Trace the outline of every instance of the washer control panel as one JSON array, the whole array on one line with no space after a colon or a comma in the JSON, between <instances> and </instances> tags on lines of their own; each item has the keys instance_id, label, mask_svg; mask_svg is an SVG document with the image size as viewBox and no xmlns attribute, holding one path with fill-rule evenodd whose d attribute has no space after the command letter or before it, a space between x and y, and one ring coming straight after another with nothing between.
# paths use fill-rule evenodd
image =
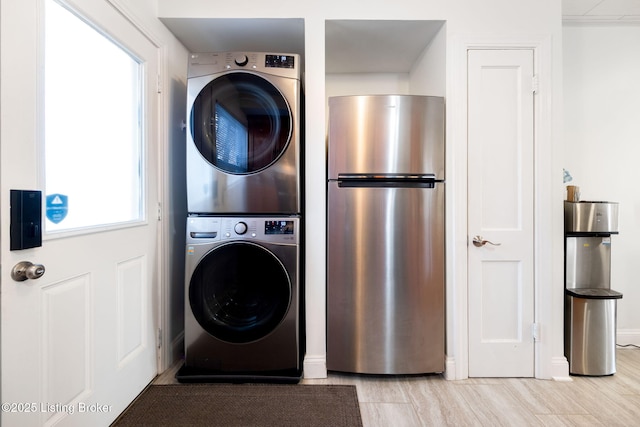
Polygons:
<instances>
[{"instance_id":1,"label":"washer control panel","mask_svg":"<svg viewBox=\"0 0 640 427\"><path fill-rule=\"evenodd\" d=\"M214 241L237 240L252 240L265 242L295 244L299 243L299 217L293 217L221 217L189 217L187 221L187 243L205 243Z\"/></svg>"}]
</instances>

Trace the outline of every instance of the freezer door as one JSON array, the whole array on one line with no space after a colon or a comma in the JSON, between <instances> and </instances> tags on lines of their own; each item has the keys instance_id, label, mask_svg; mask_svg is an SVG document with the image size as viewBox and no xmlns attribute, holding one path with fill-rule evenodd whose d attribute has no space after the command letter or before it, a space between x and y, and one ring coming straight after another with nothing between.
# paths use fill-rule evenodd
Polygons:
<instances>
[{"instance_id":1,"label":"freezer door","mask_svg":"<svg viewBox=\"0 0 640 427\"><path fill-rule=\"evenodd\" d=\"M336 182L329 182L328 234L327 339L327 365L329 370L375 374L406 374L440 372L444 371L444 309L444 184L436 184L434 188L339 188Z\"/></svg>"},{"instance_id":2,"label":"freezer door","mask_svg":"<svg viewBox=\"0 0 640 427\"><path fill-rule=\"evenodd\" d=\"M444 171L445 166L444 143L444 99L440 97L397 95L380 95L378 96L357 96L333 97L329 99L329 110L328 167L329 179L336 179L339 174L375 173L396 174L410 174L433 173L438 180L445 180Z\"/></svg>"}]
</instances>

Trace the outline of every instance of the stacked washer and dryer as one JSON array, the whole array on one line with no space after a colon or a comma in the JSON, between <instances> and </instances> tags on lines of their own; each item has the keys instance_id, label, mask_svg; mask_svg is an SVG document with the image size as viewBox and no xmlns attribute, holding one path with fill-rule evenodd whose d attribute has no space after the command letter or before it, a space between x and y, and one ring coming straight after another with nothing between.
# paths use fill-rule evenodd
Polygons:
<instances>
[{"instance_id":1,"label":"stacked washer and dryer","mask_svg":"<svg viewBox=\"0 0 640 427\"><path fill-rule=\"evenodd\" d=\"M264 381L297 382L301 376L301 229L301 90L299 56L295 54L227 52L191 54L188 68L186 145L188 213L186 235L185 334L185 364L176 376L179 381Z\"/></svg>"}]
</instances>

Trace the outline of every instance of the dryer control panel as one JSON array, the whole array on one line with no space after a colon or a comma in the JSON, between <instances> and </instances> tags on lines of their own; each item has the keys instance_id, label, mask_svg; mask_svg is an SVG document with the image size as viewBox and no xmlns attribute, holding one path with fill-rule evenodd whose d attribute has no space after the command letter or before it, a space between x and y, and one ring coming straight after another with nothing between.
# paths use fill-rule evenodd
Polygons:
<instances>
[{"instance_id":1,"label":"dryer control panel","mask_svg":"<svg viewBox=\"0 0 640 427\"><path fill-rule=\"evenodd\" d=\"M247 71L253 71L283 77L297 79L301 79L300 64L300 55L291 53L261 52L240 52L195 53L191 53L189 58L188 71L188 78L198 77L226 72Z\"/></svg>"}]
</instances>

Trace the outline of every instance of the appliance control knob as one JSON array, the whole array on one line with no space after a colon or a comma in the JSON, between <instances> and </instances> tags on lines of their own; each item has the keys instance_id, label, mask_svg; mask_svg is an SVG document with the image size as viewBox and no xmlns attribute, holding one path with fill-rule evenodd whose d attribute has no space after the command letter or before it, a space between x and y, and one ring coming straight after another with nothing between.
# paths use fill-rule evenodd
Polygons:
<instances>
[{"instance_id":1,"label":"appliance control knob","mask_svg":"<svg viewBox=\"0 0 640 427\"><path fill-rule=\"evenodd\" d=\"M239 66L245 66L248 62L248 57L245 55L240 55L235 58L235 63Z\"/></svg>"},{"instance_id":2,"label":"appliance control knob","mask_svg":"<svg viewBox=\"0 0 640 427\"><path fill-rule=\"evenodd\" d=\"M244 222L238 222L234 227L234 232L235 230L236 234L241 235L245 234L247 231L247 224Z\"/></svg>"}]
</instances>

